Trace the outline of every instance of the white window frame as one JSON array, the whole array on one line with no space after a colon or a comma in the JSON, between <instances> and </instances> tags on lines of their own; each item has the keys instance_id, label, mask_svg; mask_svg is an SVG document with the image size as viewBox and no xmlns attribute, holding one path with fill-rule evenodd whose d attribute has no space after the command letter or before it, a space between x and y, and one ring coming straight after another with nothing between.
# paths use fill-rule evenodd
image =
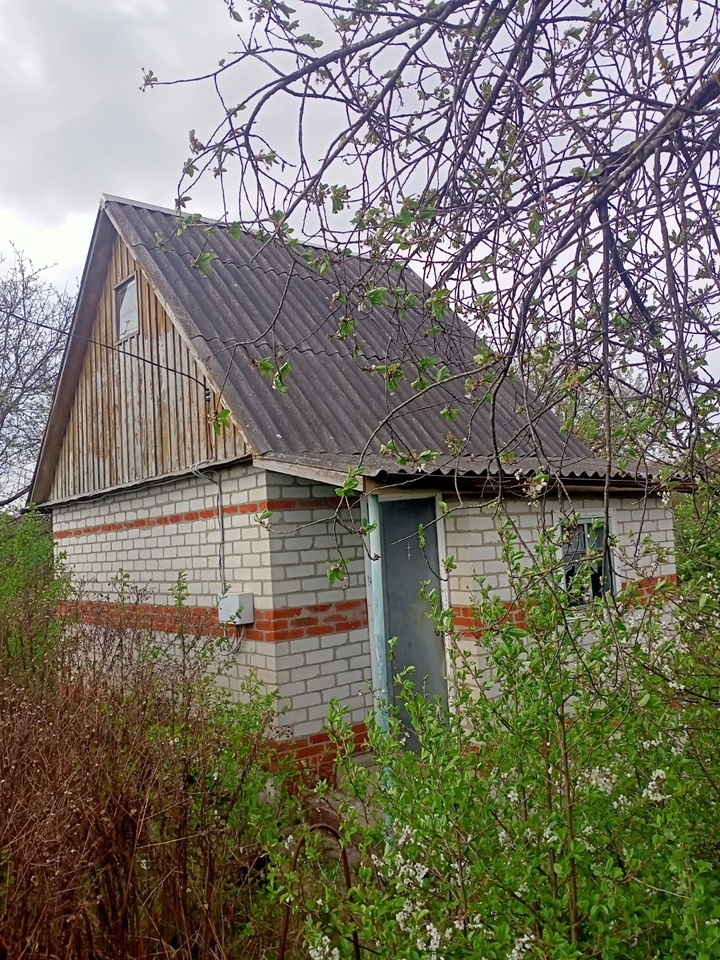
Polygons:
<instances>
[{"instance_id":1,"label":"white window frame","mask_svg":"<svg viewBox=\"0 0 720 960\"><path fill-rule=\"evenodd\" d=\"M133 273L124 279L114 287L114 298L113 302L115 335L116 342L122 342L139 334L140 318L139 289L137 275ZM131 289L134 293L135 306L134 325L121 329L122 306Z\"/></svg>"}]
</instances>

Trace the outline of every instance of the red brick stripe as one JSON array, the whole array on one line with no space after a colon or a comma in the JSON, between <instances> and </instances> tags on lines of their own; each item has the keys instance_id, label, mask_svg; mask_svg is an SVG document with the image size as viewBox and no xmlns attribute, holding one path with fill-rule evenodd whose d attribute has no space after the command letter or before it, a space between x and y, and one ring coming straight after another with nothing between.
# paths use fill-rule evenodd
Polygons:
<instances>
[{"instance_id":1,"label":"red brick stripe","mask_svg":"<svg viewBox=\"0 0 720 960\"><path fill-rule=\"evenodd\" d=\"M631 587L638 589L638 597L641 602L651 599L661 584L665 583L672 584L674 589L677 585L677 578L676 574L670 574L663 576L655 576L622 583L622 590Z\"/></svg>"},{"instance_id":2,"label":"red brick stripe","mask_svg":"<svg viewBox=\"0 0 720 960\"><path fill-rule=\"evenodd\" d=\"M484 628L483 624L471 606L453 606L454 620L454 626L458 633L468 635L474 635L482 632ZM502 622L510 622L520 627L525 627L525 618L524 611L521 606L506 602L504 605L507 612Z\"/></svg>"},{"instance_id":3,"label":"red brick stripe","mask_svg":"<svg viewBox=\"0 0 720 960\"><path fill-rule=\"evenodd\" d=\"M93 534L194 522L200 519L209 519L217 515L216 508L207 509L160 515L148 518L106 523L54 532L55 539L89 536ZM240 504L229 504L223 508L223 515L228 516L235 515L260 514L267 509L271 511L288 511L310 509L335 509L340 502L339 498L304 498L300 499L276 499Z\"/></svg>"},{"instance_id":4,"label":"red brick stripe","mask_svg":"<svg viewBox=\"0 0 720 960\"><path fill-rule=\"evenodd\" d=\"M284 758L289 758L297 762L300 767L308 768L320 776L330 776L334 773L337 756L337 748L326 732L319 732L305 737L301 737L286 741L274 741L273 746L273 751L278 761ZM366 747L368 733L366 724L361 722L352 724L349 737L352 741L356 751L361 752Z\"/></svg>"},{"instance_id":5,"label":"red brick stripe","mask_svg":"<svg viewBox=\"0 0 720 960\"><path fill-rule=\"evenodd\" d=\"M225 628L218 622L216 609L207 607L184 607L180 612L172 605L150 604L121 605L117 603L98 601L79 601L65 606L63 613L84 623L119 626L175 634L180 628L186 632L209 636L223 636ZM277 642L341 633L366 627L368 623L367 607L365 599L360 599L270 610L255 610L255 622L246 628L245 637L254 641Z\"/></svg>"},{"instance_id":6,"label":"red brick stripe","mask_svg":"<svg viewBox=\"0 0 720 960\"><path fill-rule=\"evenodd\" d=\"M471 606L453 606L455 628L460 634L469 635L475 635L482 632L484 628L481 621ZM620 585L623 590L630 586L637 588L638 592L638 601L642 603L652 598L660 584L667 582L673 585L677 585L677 577L674 573L665 576L651 577L628 582L624 582ZM522 605L510 602L504 602L507 613L502 622L510 622L522 628L526 627L525 613Z\"/></svg>"}]
</instances>

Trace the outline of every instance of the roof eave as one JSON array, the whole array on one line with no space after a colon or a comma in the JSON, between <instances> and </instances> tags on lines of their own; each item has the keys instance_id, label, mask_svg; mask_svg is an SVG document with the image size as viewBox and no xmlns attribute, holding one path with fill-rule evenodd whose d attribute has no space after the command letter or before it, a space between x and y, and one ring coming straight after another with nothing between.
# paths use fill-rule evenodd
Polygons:
<instances>
[{"instance_id":1,"label":"roof eave","mask_svg":"<svg viewBox=\"0 0 720 960\"><path fill-rule=\"evenodd\" d=\"M348 470L356 466L362 467L362 492L369 493L385 487L406 488L429 487L440 490L458 489L468 493L494 494L502 489L508 496L527 498L526 483L534 476L533 471L520 474L482 469L437 469L430 463L417 468L394 468L391 462L387 467L358 462L351 453L341 457L343 468L336 463L320 463L321 458L300 454L269 452L262 456L254 457L253 462L257 467L293 477L339 486L347 479ZM655 495L662 490L662 484L650 474L617 473L608 479L600 474L585 474L569 470L555 472L549 479L546 494L560 489L566 493L588 493L602 496L607 488L611 494Z\"/></svg>"}]
</instances>

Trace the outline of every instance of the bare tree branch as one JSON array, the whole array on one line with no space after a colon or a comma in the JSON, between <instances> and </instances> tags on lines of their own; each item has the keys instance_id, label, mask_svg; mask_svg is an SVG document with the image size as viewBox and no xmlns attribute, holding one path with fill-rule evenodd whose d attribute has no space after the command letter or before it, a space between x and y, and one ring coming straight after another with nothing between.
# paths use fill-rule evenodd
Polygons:
<instances>
[{"instance_id":1,"label":"bare tree branch","mask_svg":"<svg viewBox=\"0 0 720 960\"><path fill-rule=\"evenodd\" d=\"M520 369L544 394L526 410L578 406L579 384L602 403L606 425L616 421L633 385L626 419L636 453L697 458L696 436L718 429L701 398L716 386L720 281L716 266L720 201L720 8L710 0L587 5L570 0L453 0L433 6L417 0L349 5L339 0L300 0L295 11L283 3L252 0L231 59L206 75L217 89L222 112L203 141L194 136L178 194L181 209L194 183L212 170L220 183L224 207L247 228L295 247L297 233L329 250L340 296L361 305L381 282L389 262L419 270L429 287L424 307L432 321L447 329L461 320L470 326L498 375L487 399L496 414L499 383ZM343 252L361 255L367 267L351 291L344 287ZM410 343L398 323L399 362L411 363L427 351L427 342ZM244 95L239 102L231 96L239 81ZM601 275L608 283L603 296L597 288ZM161 83L151 72L145 85Z\"/></svg>"},{"instance_id":2,"label":"bare tree branch","mask_svg":"<svg viewBox=\"0 0 720 960\"><path fill-rule=\"evenodd\" d=\"M0 497L0 509L17 502L28 492L28 482L41 442L73 307L73 298L42 279L42 274L19 254L11 264L0 263Z\"/></svg>"}]
</instances>

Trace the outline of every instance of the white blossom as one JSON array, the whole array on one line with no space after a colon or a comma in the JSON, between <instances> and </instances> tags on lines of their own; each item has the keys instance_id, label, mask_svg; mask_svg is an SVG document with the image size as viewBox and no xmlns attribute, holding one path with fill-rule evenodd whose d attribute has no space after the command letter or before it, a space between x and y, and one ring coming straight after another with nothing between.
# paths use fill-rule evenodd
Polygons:
<instances>
[{"instance_id":1,"label":"white blossom","mask_svg":"<svg viewBox=\"0 0 720 960\"><path fill-rule=\"evenodd\" d=\"M559 838L552 827L549 825L544 828L543 834L543 839L546 843L551 844L557 843Z\"/></svg>"},{"instance_id":2,"label":"white blossom","mask_svg":"<svg viewBox=\"0 0 720 960\"><path fill-rule=\"evenodd\" d=\"M412 916L415 911L415 904L408 898L403 905L400 911L396 914L395 919L398 925L403 932L408 932L410 928Z\"/></svg>"},{"instance_id":3,"label":"white blossom","mask_svg":"<svg viewBox=\"0 0 720 960\"><path fill-rule=\"evenodd\" d=\"M312 946L309 947L309 957L313 960L340 960L339 951L337 947L332 947L329 938L324 936Z\"/></svg>"},{"instance_id":4,"label":"white blossom","mask_svg":"<svg viewBox=\"0 0 720 960\"><path fill-rule=\"evenodd\" d=\"M586 773L586 779L589 784L601 792L607 795L611 794L617 779L615 775L608 768L595 768Z\"/></svg>"},{"instance_id":5,"label":"white blossom","mask_svg":"<svg viewBox=\"0 0 720 960\"><path fill-rule=\"evenodd\" d=\"M512 950L508 956L508 960L521 960L528 953L531 948L533 938L527 934L523 934L515 940Z\"/></svg>"},{"instance_id":6,"label":"white blossom","mask_svg":"<svg viewBox=\"0 0 720 960\"><path fill-rule=\"evenodd\" d=\"M404 825L397 837L397 842L398 846L403 846L414 841L415 839L415 831L408 825Z\"/></svg>"},{"instance_id":7,"label":"white blossom","mask_svg":"<svg viewBox=\"0 0 720 960\"><path fill-rule=\"evenodd\" d=\"M669 795L663 792L663 787L667 778L666 773L661 769L656 769L653 773L647 787L643 791L642 797L652 802L660 802L669 799Z\"/></svg>"}]
</instances>

